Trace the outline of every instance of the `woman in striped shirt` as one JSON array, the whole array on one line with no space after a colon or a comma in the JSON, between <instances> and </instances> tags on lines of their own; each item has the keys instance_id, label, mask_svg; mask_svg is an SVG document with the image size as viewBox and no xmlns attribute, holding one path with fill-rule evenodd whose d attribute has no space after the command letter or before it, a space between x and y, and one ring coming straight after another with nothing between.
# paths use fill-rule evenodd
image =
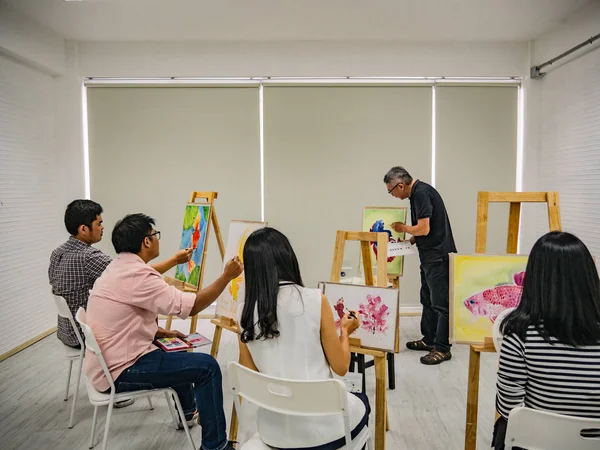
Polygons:
<instances>
[{"instance_id":1,"label":"woman in striped shirt","mask_svg":"<svg viewBox=\"0 0 600 450\"><path fill-rule=\"evenodd\" d=\"M506 317L501 326L504 337L501 347L497 386L496 407L501 416L496 423L492 445L497 450L504 450L504 441L509 412L515 407L524 406L553 413L590 418L600 418L600 281L594 261L587 247L575 236L562 232L552 232L541 237L533 247L528 260L521 301L518 307Z\"/></svg>"}]
</instances>

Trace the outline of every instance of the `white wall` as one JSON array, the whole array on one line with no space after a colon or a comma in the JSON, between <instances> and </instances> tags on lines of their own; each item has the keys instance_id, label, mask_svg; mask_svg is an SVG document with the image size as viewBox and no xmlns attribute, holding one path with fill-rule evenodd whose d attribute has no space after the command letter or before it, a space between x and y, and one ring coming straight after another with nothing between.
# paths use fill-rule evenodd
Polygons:
<instances>
[{"instance_id":1,"label":"white wall","mask_svg":"<svg viewBox=\"0 0 600 450\"><path fill-rule=\"evenodd\" d=\"M250 76L365 76L521 76L527 63L527 44L515 42L505 43L414 43L350 41L330 41L230 42L221 41L217 42L141 42L135 43L113 42L80 42L79 47L80 74L87 77L154 77L177 76L213 77Z\"/></svg>"},{"instance_id":2,"label":"white wall","mask_svg":"<svg viewBox=\"0 0 600 450\"><path fill-rule=\"evenodd\" d=\"M600 77L589 74L590 60L600 61L600 42L597 42L542 70L548 73L543 79L533 79L526 78L524 82L526 119L524 151L524 191L531 191L551 189L561 191L561 186L559 177L549 181L545 179L550 172L567 173L567 167L563 166L554 168L546 166L544 175L539 169L542 164L558 164L549 162L548 149L543 145L544 139L543 130L548 128L548 124L558 119L556 113L550 112L543 106L555 103L558 99L564 97L566 89L570 89L569 98L564 99L566 105L572 106L577 97L587 96L591 89L595 91L600 83ZM592 2L590 5L567 19L557 28L541 36L530 44L530 66L543 63L600 32L600 2ZM535 241L547 228L547 211L540 205L527 205L523 212L521 252L528 252ZM590 139L600 131L592 127L595 115L584 119L578 127L571 126L561 131L563 141L572 143L563 148L565 152L571 151L575 144L587 135ZM570 218L565 216L570 206L565 204L563 197L563 226ZM583 186L584 190L597 195L591 186ZM600 146L595 146L592 151L600 154ZM567 231L579 232L576 225ZM558 78L562 78L562 84L555 83Z\"/></svg>"}]
</instances>

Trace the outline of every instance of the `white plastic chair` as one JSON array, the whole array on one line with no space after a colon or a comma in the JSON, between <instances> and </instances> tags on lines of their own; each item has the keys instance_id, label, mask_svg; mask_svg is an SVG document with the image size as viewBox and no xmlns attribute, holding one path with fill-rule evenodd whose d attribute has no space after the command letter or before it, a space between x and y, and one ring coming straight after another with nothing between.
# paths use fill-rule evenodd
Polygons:
<instances>
[{"instance_id":1,"label":"white plastic chair","mask_svg":"<svg viewBox=\"0 0 600 450\"><path fill-rule=\"evenodd\" d=\"M80 345L80 350L63 344L69 366L65 392L64 401L68 400L69 391L73 362L79 360L76 387L73 399L69 422L69 429L73 428L74 414L79 392L82 369L85 351L84 343L80 333L65 299L59 296L53 295L57 310L59 316L69 320L72 326Z\"/></svg>"},{"instance_id":2,"label":"white plastic chair","mask_svg":"<svg viewBox=\"0 0 600 450\"><path fill-rule=\"evenodd\" d=\"M524 407L519 407L510 411L505 442L506 450L510 450L514 447L519 447L531 450L563 450L567 449L588 450L600 450L600 438L583 438L580 431L592 429L600 431L600 419L589 419L555 414L531 409Z\"/></svg>"},{"instance_id":3,"label":"white plastic chair","mask_svg":"<svg viewBox=\"0 0 600 450\"><path fill-rule=\"evenodd\" d=\"M229 381L234 398L238 417L242 417L240 397L262 408L278 413L299 416L326 416L339 414L343 416L346 444L343 449L351 450L360 449L367 443L368 450L372 448L372 438L367 426L352 441L349 414L347 392L344 383L336 379L313 381L294 381L268 376L246 368L232 361L228 366ZM262 441L257 433L243 445L241 450L267 450L271 448Z\"/></svg>"},{"instance_id":4,"label":"white plastic chair","mask_svg":"<svg viewBox=\"0 0 600 450\"><path fill-rule=\"evenodd\" d=\"M77 313L76 318L80 325L84 333L86 339L85 344L88 349L96 354L110 386L110 394L98 392L93 386L86 376L85 378L88 395L90 402L94 407L89 448L92 449L94 445L94 439L97 417L98 407L107 405L108 407L103 440L102 450L106 450L112 413L115 402L137 397L145 396L149 402L150 409L154 409L150 395L156 393L164 393L168 405L174 422L177 428L179 420L174 409L169 397L170 395L174 398L177 410L192 450L196 450L185 417L178 395L172 388L164 388L147 390L131 391L116 393L114 381L104 359L100 348L91 329L85 322L83 316L85 310L81 307Z\"/></svg>"},{"instance_id":5,"label":"white plastic chair","mask_svg":"<svg viewBox=\"0 0 600 450\"><path fill-rule=\"evenodd\" d=\"M501 325L504 320L510 313L517 308L508 308L501 312L497 317L493 325L492 335L495 348L497 353L500 353L502 341L503 339L503 335L500 329Z\"/></svg>"}]
</instances>

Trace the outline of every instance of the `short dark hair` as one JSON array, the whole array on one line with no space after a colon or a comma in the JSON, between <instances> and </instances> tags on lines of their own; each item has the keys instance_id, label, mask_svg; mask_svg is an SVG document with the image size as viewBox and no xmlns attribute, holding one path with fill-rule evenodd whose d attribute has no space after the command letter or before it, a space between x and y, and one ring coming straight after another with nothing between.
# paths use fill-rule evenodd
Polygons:
<instances>
[{"instance_id":1,"label":"short dark hair","mask_svg":"<svg viewBox=\"0 0 600 450\"><path fill-rule=\"evenodd\" d=\"M579 238L565 232L550 232L540 238L533 247L529 256L525 275L522 295L520 303L516 309L508 315L501 325L501 330L505 335L515 334L525 342L528 328L533 325L546 342L552 343L552 337L562 343L573 347L600 344L600 281L596 266L588 249Z\"/></svg>"},{"instance_id":2,"label":"short dark hair","mask_svg":"<svg viewBox=\"0 0 600 450\"><path fill-rule=\"evenodd\" d=\"M154 218L141 213L127 215L116 223L112 233L112 241L114 248L117 253L127 252L136 254L140 252L144 238L150 234L155 223Z\"/></svg>"},{"instance_id":3,"label":"short dark hair","mask_svg":"<svg viewBox=\"0 0 600 450\"><path fill-rule=\"evenodd\" d=\"M390 169L386 174L383 179L384 183L388 184L394 180L398 180L404 184L409 185L413 180L412 176L408 172L404 167L400 166L395 166Z\"/></svg>"},{"instance_id":4,"label":"short dark hair","mask_svg":"<svg viewBox=\"0 0 600 450\"><path fill-rule=\"evenodd\" d=\"M245 278L245 294L244 305L240 322L242 330L241 339L244 344L254 340L263 340L275 338L279 336L277 313L277 303L279 288L279 282L284 281L293 283L298 286L303 286L298 261L293 249L287 237L273 228L266 227L253 232L248 238L244 246L243 255ZM255 322L255 310L258 318Z\"/></svg>"},{"instance_id":5,"label":"short dark hair","mask_svg":"<svg viewBox=\"0 0 600 450\"><path fill-rule=\"evenodd\" d=\"M93 201L85 199L79 199L71 202L66 208L64 216L64 221L67 231L73 236L77 236L79 227L82 225L92 228L92 223L96 220L97 216L101 215L103 211L102 207L97 203Z\"/></svg>"}]
</instances>

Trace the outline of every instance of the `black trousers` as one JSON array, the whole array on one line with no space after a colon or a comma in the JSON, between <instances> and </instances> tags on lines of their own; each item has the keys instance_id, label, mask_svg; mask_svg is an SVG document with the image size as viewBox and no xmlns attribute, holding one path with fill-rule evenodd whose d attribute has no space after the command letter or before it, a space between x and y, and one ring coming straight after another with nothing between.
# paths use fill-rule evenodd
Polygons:
<instances>
[{"instance_id":1,"label":"black trousers","mask_svg":"<svg viewBox=\"0 0 600 450\"><path fill-rule=\"evenodd\" d=\"M423 311L421 319L421 332L423 336L423 340L426 344L435 346L436 350L447 352L450 350L449 337L449 259L446 255L443 259L432 262L421 263L421 283L420 300L423 307Z\"/></svg>"}]
</instances>

